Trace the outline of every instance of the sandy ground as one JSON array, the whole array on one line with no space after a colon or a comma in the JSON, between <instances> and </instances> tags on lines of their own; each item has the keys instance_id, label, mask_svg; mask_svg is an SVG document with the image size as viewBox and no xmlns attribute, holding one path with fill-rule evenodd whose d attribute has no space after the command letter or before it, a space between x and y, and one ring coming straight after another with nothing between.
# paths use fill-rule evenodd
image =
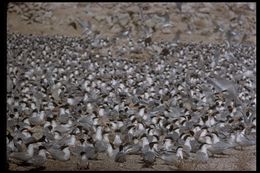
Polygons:
<instances>
[{"instance_id":1,"label":"sandy ground","mask_svg":"<svg viewBox=\"0 0 260 173\"><path fill-rule=\"evenodd\" d=\"M223 3L184 3L182 6L182 13L177 9L175 3L139 3L142 8L143 6L143 15L147 20L146 24L151 26L155 25L155 30L152 36L153 40L158 41L164 41L171 40L175 37L175 33L179 30L181 31L180 41L187 42L195 42L216 43L223 42L225 38L222 33L214 32L215 22L222 26L225 33L230 27L230 25L236 29L234 31L240 34L238 40L242 39L244 32L248 35L245 42L252 43L256 43L256 12L254 3L229 3L226 5ZM31 8L23 10L17 8L18 13L14 11L8 12L7 19L7 27L9 31L23 33L23 34L54 35L80 36L83 30L76 21L76 19L90 22L92 26L92 30L99 32L101 36L112 36L118 31L123 30L107 18L116 14L133 14L133 20L127 23L126 27L132 27L134 31L132 35L134 37L140 36L135 32L136 28L133 21L138 21L138 18L139 9L135 3L78 3L80 4L72 3L61 4L57 3L45 4L49 14L44 18L44 22L35 22L32 20L25 20L23 15L28 13ZM158 20L150 21L149 15L155 13L159 13L163 14L167 9L169 12L169 17L174 26L167 30L157 26ZM237 25L237 20L241 14L241 25ZM76 29L70 24L76 22ZM188 30L188 27L192 28L191 34ZM32 13L37 13L37 9L36 12L32 10Z\"/></svg>"},{"instance_id":2,"label":"sandy ground","mask_svg":"<svg viewBox=\"0 0 260 173\"><path fill-rule=\"evenodd\" d=\"M152 40L161 41L173 40L178 29L182 31L180 41L187 42L221 43L226 39L221 34L213 32L214 28L213 20L214 21L224 26L226 31L233 20L241 14L243 15L243 25L236 27L236 31L240 33L245 33L249 35L243 42L252 44L256 44L256 15L255 4L248 5L244 3L230 4L227 6L222 3L215 4L203 3L196 3L184 4L181 13L177 9L175 3L152 3L148 4L142 4L145 16L153 12L162 12L168 9L170 14L170 20L174 22L174 27L169 31L163 32L158 28L152 36ZM51 3L53 4L46 4L51 14L44 19L44 22L36 22L28 20L24 20L23 16L25 12L18 9L12 11L8 11L7 20L7 30L11 32L16 32L24 34L47 35L81 36L83 30L74 20L78 18L92 23L92 30L99 31L102 36L113 36L115 32L113 34L111 27L104 21L106 17L112 14L121 13L125 11L139 12L136 4L128 3L121 3L118 5L111 3L103 3L65 4ZM210 158L207 164L185 163L178 168L164 164L164 162L158 159L152 168L142 168L141 156L127 156L127 163L119 164L114 162L104 155L99 155L99 160L90 160L90 170L134 170L151 171L162 170L169 171L178 169L181 170L256 170L256 146L246 148L242 151L235 150L227 151L230 155L223 158ZM49 160L45 163L45 170L77 170L76 158L71 157L70 161L64 162ZM193 22L193 32L190 34L186 31L191 15L194 15ZM28 170L28 167L23 167L10 163L9 170ZM133 32L133 37L138 37L138 33ZM69 24L75 22L76 27ZM133 24L129 21L129 25Z\"/></svg>"},{"instance_id":3,"label":"sandy ground","mask_svg":"<svg viewBox=\"0 0 260 173\"><path fill-rule=\"evenodd\" d=\"M98 160L89 160L90 165L88 170L96 170L100 171L105 170L137 171L139 170L146 171L160 171L160 170L164 171L183 170L187 171L200 170L208 170L215 171L213 170L242 171L251 171L256 170L256 146L246 147L243 151L237 150L232 149L225 152L230 155L218 156L209 159L207 163L203 164L204 163L196 163L191 161L187 161L178 167L170 165L166 165L163 160L157 159L153 167L147 168L143 167L142 158L137 155L131 155L127 156L127 162L123 163L116 163L104 154L99 154ZM53 160L49 159L44 166L47 167L43 170L58 171L78 171L77 164L77 158L74 156L72 156L69 161L65 162ZM14 164L10 164L9 169L12 170L20 170L22 171L31 169L30 167L26 167L18 166Z\"/></svg>"}]
</instances>

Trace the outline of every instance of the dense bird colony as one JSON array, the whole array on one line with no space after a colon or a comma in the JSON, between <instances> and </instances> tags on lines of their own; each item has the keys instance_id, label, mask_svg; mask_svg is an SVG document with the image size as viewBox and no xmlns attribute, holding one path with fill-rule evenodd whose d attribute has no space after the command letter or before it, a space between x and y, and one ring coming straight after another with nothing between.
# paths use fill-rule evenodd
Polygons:
<instances>
[{"instance_id":1,"label":"dense bird colony","mask_svg":"<svg viewBox=\"0 0 260 173\"><path fill-rule=\"evenodd\" d=\"M206 163L209 158L219 154L223 154L228 149L244 147L255 145L256 141L256 47L248 45L204 44L193 44L162 42L157 42L145 39L136 41L128 39L129 45L112 46L118 40L100 39L96 40L58 36L25 36L17 34L7 34L7 128L6 133L7 156L8 162L25 163L41 168L48 159L68 161L73 154L79 159L77 163L79 169L89 169L88 160L97 159L98 154L105 153L116 162L122 163L126 161L128 155L141 155L144 166L151 167L157 159L162 159L167 164L175 164L188 160L194 160Z\"/></svg>"}]
</instances>

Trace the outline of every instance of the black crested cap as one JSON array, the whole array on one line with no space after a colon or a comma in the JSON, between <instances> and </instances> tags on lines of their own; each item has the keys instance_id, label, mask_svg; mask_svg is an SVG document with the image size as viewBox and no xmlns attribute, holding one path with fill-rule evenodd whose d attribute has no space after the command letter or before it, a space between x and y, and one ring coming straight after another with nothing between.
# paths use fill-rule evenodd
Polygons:
<instances>
[{"instance_id":1,"label":"black crested cap","mask_svg":"<svg viewBox=\"0 0 260 173\"><path fill-rule=\"evenodd\" d=\"M62 150L68 147L68 145L64 145L59 148Z\"/></svg>"},{"instance_id":2,"label":"black crested cap","mask_svg":"<svg viewBox=\"0 0 260 173\"><path fill-rule=\"evenodd\" d=\"M140 139L144 137L147 137L146 133L143 133L140 137Z\"/></svg>"},{"instance_id":3,"label":"black crested cap","mask_svg":"<svg viewBox=\"0 0 260 173\"><path fill-rule=\"evenodd\" d=\"M190 135L186 135L183 139L184 139L184 142L188 137L192 137Z\"/></svg>"},{"instance_id":4,"label":"black crested cap","mask_svg":"<svg viewBox=\"0 0 260 173\"><path fill-rule=\"evenodd\" d=\"M119 147L119 151L122 151L124 147L125 146L121 144Z\"/></svg>"},{"instance_id":5,"label":"black crested cap","mask_svg":"<svg viewBox=\"0 0 260 173\"><path fill-rule=\"evenodd\" d=\"M155 135L152 136L156 137L156 138L159 142L159 136Z\"/></svg>"},{"instance_id":6,"label":"black crested cap","mask_svg":"<svg viewBox=\"0 0 260 173\"><path fill-rule=\"evenodd\" d=\"M84 151L83 150L80 154L80 156L82 156L87 153Z\"/></svg>"},{"instance_id":7,"label":"black crested cap","mask_svg":"<svg viewBox=\"0 0 260 173\"><path fill-rule=\"evenodd\" d=\"M40 147L39 145L39 150L46 149L46 147L41 145Z\"/></svg>"},{"instance_id":8,"label":"black crested cap","mask_svg":"<svg viewBox=\"0 0 260 173\"><path fill-rule=\"evenodd\" d=\"M150 142L149 145L150 148L153 148L154 144L158 144L158 142Z\"/></svg>"},{"instance_id":9,"label":"black crested cap","mask_svg":"<svg viewBox=\"0 0 260 173\"><path fill-rule=\"evenodd\" d=\"M91 137L86 140L90 143L93 143L94 141L92 138L93 137Z\"/></svg>"},{"instance_id":10,"label":"black crested cap","mask_svg":"<svg viewBox=\"0 0 260 173\"><path fill-rule=\"evenodd\" d=\"M51 131L53 129L52 125L50 125L48 126L46 127Z\"/></svg>"},{"instance_id":11,"label":"black crested cap","mask_svg":"<svg viewBox=\"0 0 260 173\"><path fill-rule=\"evenodd\" d=\"M190 133L193 137L195 133L194 132L190 130Z\"/></svg>"},{"instance_id":12,"label":"black crested cap","mask_svg":"<svg viewBox=\"0 0 260 173\"><path fill-rule=\"evenodd\" d=\"M80 139L79 139L81 143L82 143L86 140L82 138Z\"/></svg>"},{"instance_id":13,"label":"black crested cap","mask_svg":"<svg viewBox=\"0 0 260 173\"><path fill-rule=\"evenodd\" d=\"M38 142L45 142L46 136L44 135L43 134L42 138L39 139ZM45 149L46 149L46 148L45 147Z\"/></svg>"},{"instance_id":14,"label":"black crested cap","mask_svg":"<svg viewBox=\"0 0 260 173\"><path fill-rule=\"evenodd\" d=\"M127 130L131 129L131 128L136 126L133 125L131 125L127 127Z\"/></svg>"}]
</instances>

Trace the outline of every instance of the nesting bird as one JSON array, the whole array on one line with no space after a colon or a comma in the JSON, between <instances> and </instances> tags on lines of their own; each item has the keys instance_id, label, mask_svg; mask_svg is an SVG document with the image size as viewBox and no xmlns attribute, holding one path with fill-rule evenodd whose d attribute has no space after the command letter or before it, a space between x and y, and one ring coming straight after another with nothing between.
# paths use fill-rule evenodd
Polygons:
<instances>
[{"instance_id":1,"label":"nesting bird","mask_svg":"<svg viewBox=\"0 0 260 173\"><path fill-rule=\"evenodd\" d=\"M7 150L9 160L16 160L38 166L51 159L67 162L71 159L71 155L76 155L78 159L78 169L89 169L89 163L101 153L105 153L116 162L123 163L127 161L128 155L140 155L145 166L150 167L156 163L157 157L163 160L168 164L177 164L186 160L193 159L206 163L212 154L221 154L227 150L236 147L245 147L255 145L256 112L256 79L254 75L256 70L256 49L252 46L230 45L229 49L222 44L211 45L181 43L177 45L170 42L158 43L154 41L145 46L129 37L129 44L123 44L126 52L115 58L113 53L99 53L103 48L120 53L120 47L113 48L110 39L97 38L103 41L78 39L68 37L26 36L15 34L8 34L7 75L8 79L7 106ZM132 53L131 46L140 48L139 52L148 51L153 55L147 59L138 59L127 57ZM164 17L167 23L170 18L165 13ZM176 35L176 43L179 39L180 30ZM87 32L91 27L86 26ZM180 11L182 6L177 5ZM24 65L23 61L29 62ZM53 46L49 47L50 42Z\"/></svg>"}]
</instances>

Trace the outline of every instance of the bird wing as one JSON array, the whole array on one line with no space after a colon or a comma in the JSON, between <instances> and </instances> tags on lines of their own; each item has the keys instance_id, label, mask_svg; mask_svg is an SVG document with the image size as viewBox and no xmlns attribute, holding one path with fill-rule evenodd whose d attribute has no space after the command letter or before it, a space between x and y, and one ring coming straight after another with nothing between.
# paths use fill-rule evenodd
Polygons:
<instances>
[{"instance_id":1,"label":"bird wing","mask_svg":"<svg viewBox=\"0 0 260 173\"><path fill-rule=\"evenodd\" d=\"M56 160L64 160L64 157L65 153L63 151L51 148L49 149L48 150L52 157Z\"/></svg>"}]
</instances>

